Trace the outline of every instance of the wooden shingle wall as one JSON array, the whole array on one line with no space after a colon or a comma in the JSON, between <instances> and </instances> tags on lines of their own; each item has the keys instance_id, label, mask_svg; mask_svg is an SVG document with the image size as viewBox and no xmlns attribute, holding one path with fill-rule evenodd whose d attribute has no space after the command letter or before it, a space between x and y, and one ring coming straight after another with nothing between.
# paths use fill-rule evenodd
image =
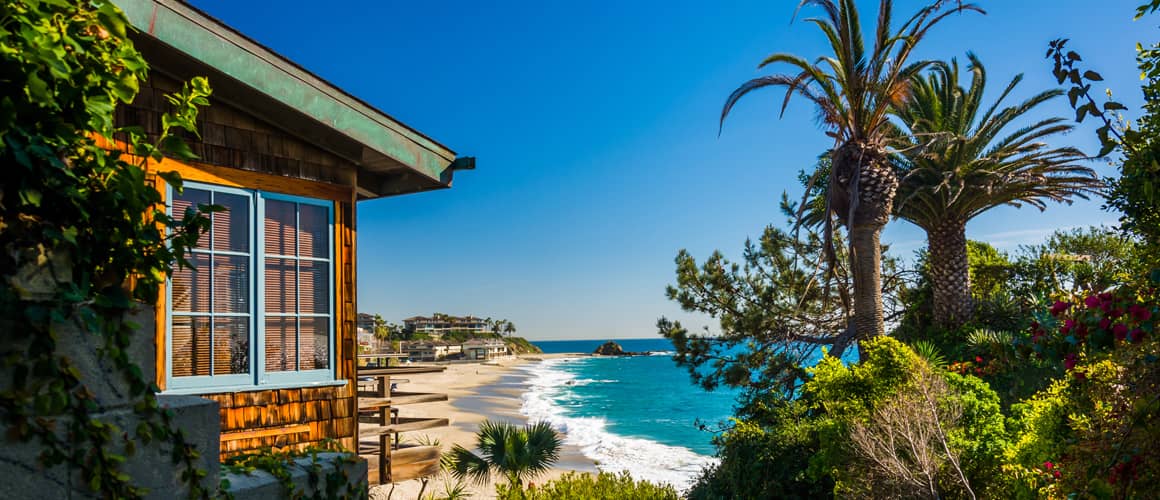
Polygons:
<instances>
[{"instance_id":1,"label":"wooden shingle wall","mask_svg":"<svg viewBox=\"0 0 1160 500\"><path fill-rule=\"evenodd\" d=\"M319 442L327 438L338 440L345 448L354 450L357 428L356 416L352 411L356 393L349 381L345 386L285 389L204 395L202 396L219 402L222 434L221 453L222 458L267 447L302 447Z\"/></svg>"},{"instance_id":2,"label":"wooden shingle wall","mask_svg":"<svg viewBox=\"0 0 1160 500\"><path fill-rule=\"evenodd\" d=\"M200 140L190 134L186 140L194 154L198 155L200 162L257 172L336 184L353 185L356 167L348 161L283 132L266 122L211 97L211 104L200 111L198 119ZM147 82L142 82L139 93L132 104L117 106L115 117L119 126L140 126L151 140L156 140L161 130L161 115L171 108L164 95L180 90L180 83L157 72L152 72Z\"/></svg>"}]
</instances>

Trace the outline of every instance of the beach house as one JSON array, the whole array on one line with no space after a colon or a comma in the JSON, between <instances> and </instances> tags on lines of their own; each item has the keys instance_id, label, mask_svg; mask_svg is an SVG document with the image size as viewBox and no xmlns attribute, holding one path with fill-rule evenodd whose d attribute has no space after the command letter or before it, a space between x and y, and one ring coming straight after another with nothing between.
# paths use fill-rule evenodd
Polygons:
<instances>
[{"instance_id":1,"label":"beach house","mask_svg":"<svg viewBox=\"0 0 1160 500\"><path fill-rule=\"evenodd\" d=\"M415 361L436 361L445 359L452 356L457 356L462 352L462 348L460 344L437 341L427 341L423 342L414 342L406 344L405 349L410 360Z\"/></svg>"},{"instance_id":2,"label":"beach house","mask_svg":"<svg viewBox=\"0 0 1160 500\"><path fill-rule=\"evenodd\" d=\"M182 192L155 178L172 214L178 216L205 203L227 208L212 215L212 228L189 257L195 268L178 270L172 277L155 312L155 381L163 394L193 394L219 402L222 457L269 446L304 445L331 438L354 450L358 431L356 391L356 225L359 201L450 187L455 170L474 168L474 159L459 157L448 148L185 3L177 0L116 0L139 31L130 36L150 65L150 76L134 102L115 111L118 125L139 127L156 137L168 105L165 96L193 76L207 76L213 89L211 104L198 117L199 136L187 141L199 160L188 162L166 159L151 166L154 171L177 171L185 181Z\"/></svg>"},{"instance_id":3,"label":"beach house","mask_svg":"<svg viewBox=\"0 0 1160 500\"><path fill-rule=\"evenodd\" d=\"M463 343L461 347L464 359L473 360L489 360L509 355L510 354L506 345L503 341L496 339L474 339Z\"/></svg>"}]
</instances>

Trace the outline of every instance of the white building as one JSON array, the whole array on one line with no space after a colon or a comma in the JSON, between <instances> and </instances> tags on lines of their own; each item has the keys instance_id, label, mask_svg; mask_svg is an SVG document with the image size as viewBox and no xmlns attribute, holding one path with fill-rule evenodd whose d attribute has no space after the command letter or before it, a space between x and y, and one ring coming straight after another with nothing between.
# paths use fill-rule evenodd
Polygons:
<instances>
[{"instance_id":1,"label":"white building","mask_svg":"<svg viewBox=\"0 0 1160 500\"><path fill-rule=\"evenodd\" d=\"M505 343L496 339L475 339L463 343L461 347L465 359L474 360L488 360L509 355L510 354Z\"/></svg>"}]
</instances>

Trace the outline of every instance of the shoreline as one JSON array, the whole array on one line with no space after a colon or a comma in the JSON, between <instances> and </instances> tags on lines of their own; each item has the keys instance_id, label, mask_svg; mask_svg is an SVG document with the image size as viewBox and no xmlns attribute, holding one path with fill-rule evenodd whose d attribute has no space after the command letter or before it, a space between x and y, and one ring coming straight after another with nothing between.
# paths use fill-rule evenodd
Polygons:
<instances>
[{"instance_id":1,"label":"shoreline","mask_svg":"<svg viewBox=\"0 0 1160 500\"><path fill-rule=\"evenodd\" d=\"M516 367L551 359L586 357L585 353L561 353L557 354L535 354L500 360L494 364L474 363L434 363L448 368L445 372L402 376L406 382L400 382L400 390L444 393L448 394L448 401L426 403L399 407L399 416L447 417L450 426L403 434L403 442L430 439L438 440L445 452L457 444L474 450L476 429L483 420L488 419L509 422L520 426L528 423L528 418L520 413L523 395L529 375ZM533 480L541 482L557 478L570 471L596 473L596 464L574 445L562 445L560 458L552 469ZM421 486L420 481L414 480L396 484L390 498L408 499L417 497ZM495 498L495 485L494 481L480 486L467 484L471 498ZM441 475L432 477L423 494L443 492L446 485L453 485L454 481ZM370 499L386 499L391 489L391 484L371 486Z\"/></svg>"}]
</instances>

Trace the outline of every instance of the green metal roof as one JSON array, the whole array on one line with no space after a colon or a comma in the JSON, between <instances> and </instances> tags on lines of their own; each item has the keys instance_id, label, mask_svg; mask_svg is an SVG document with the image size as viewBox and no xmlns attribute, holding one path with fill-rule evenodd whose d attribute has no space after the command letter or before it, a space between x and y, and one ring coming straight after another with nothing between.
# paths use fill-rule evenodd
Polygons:
<instances>
[{"instance_id":1,"label":"green metal roof","mask_svg":"<svg viewBox=\"0 0 1160 500\"><path fill-rule=\"evenodd\" d=\"M344 135L365 147L361 163L373 173L404 166L427 178L428 189L449 186L456 156L453 151L329 83L193 7L177 0L114 0L135 27L159 41ZM385 194L373 188L370 196Z\"/></svg>"}]
</instances>

